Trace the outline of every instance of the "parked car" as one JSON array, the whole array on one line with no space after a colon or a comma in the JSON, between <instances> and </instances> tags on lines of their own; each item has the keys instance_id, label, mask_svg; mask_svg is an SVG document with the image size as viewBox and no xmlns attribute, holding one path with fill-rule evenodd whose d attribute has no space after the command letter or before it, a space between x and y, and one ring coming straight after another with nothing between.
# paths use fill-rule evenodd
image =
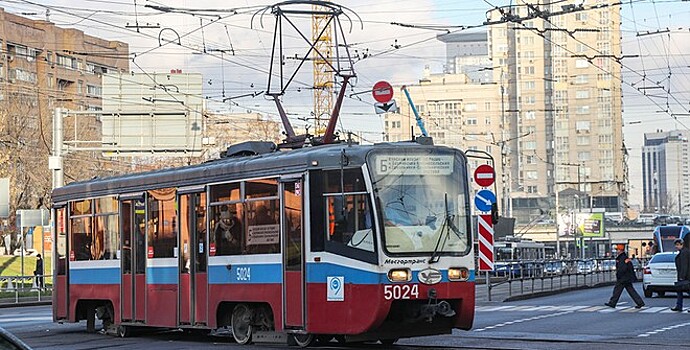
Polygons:
<instances>
[{"instance_id":1,"label":"parked car","mask_svg":"<svg viewBox=\"0 0 690 350\"><path fill-rule=\"evenodd\" d=\"M650 298L652 297L653 293L657 293L662 298L666 292L675 291L675 282L677 279L677 274L675 264L675 257L677 253L673 252L662 252L654 255L644 269L643 276L643 290L645 297Z\"/></svg>"},{"instance_id":2,"label":"parked car","mask_svg":"<svg viewBox=\"0 0 690 350\"><path fill-rule=\"evenodd\" d=\"M541 276L543 272L544 267L542 263L538 262L526 262L521 264L521 269L520 273L521 277L526 277Z\"/></svg>"},{"instance_id":3,"label":"parked car","mask_svg":"<svg viewBox=\"0 0 690 350\"><path fill-rule=\"evenodd\" d=\"M602 271L615 271L616 269L616 261L611 259L612 260L604 260L599 263L599 270Z\"/></svg>"},{"instance_id":4,"label":"parked car","mask_svg":"<svg viewBox=\"0 0 690 350\"><path fill-rule=\"evenodd\" d=\"M505 277L511 276L514 277L519 277L521 273L520 268L520 264L515 262L496 262L494 265L494 270L491 275Z\"/></svg>"},{"instance_id":5,"label":"parked car","mask_svg":"<svg viewBox=\"0 0 690 350\"><path fill-rule=\"evenodd\" d=\"M595 260L582 260L577 262L576 268L576 272L580 274L586 274L595 272L597 268L597 264Z\"/></svg>"},{"instance_id":6,"label":"parked car","mask_svg":"<svg viewBox=\"0 0 690 350\"><path fill-rule=\"evenodd\" d=\"M638 224L645 225L654 225L655 221L656 220L658 215L657 214L643 213L639 215L639 216L635 222Z\"/></svg>"},{"instance_id":7,"label":"parked car","mask_svg":"<svg viewBox=\"0 0 690 350\"><path fill-rule=\"evenodd\" d=\"M554 261L552 262L546 262L544 265L544 269L543 271L545 275L564 275L568 270L567 265L565 262L559 261Z\"/></svg>"}]
</instances>

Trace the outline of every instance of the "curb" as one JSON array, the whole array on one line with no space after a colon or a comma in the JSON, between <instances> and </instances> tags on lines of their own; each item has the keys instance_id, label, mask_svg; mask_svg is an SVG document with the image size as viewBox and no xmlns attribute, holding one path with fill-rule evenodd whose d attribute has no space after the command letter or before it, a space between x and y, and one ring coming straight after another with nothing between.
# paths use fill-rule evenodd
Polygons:
<instances>
[{"instance_id":1,"label":"curb","mask_svg":"<svg viewBox=\"0 0 690 350\"><path fill-rule=\"evenodd\" d=\"M34 302L30 302L8 303L0 303L0 309L7 308L21 307L36 306L40 306L51 305L53 301L32 301Z\"/></svg>"},{"instance_id":2,"label":"curb","mask_svg":"<svg viewBox=\"0 0 690 350\"><path fill-rule=\"evenodd\" d=\"M509 297L503 300L503 302L508 302L526 300L539 297L550 296L568 292L602 287L611 286L615 285L616 281L611 281L609 282L603 282L592 285L584 285L582 286L565 288L551 291L547 291L532 293Z\"/></svg>"}]
</instances>

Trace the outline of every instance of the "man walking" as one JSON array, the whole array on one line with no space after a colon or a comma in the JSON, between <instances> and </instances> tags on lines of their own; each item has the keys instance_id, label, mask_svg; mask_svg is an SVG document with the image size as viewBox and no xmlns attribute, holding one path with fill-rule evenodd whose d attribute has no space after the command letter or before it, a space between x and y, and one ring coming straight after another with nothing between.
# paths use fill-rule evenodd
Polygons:
<instances>
[{"instance_id":1,"label":"man walking","mask_svg":"<svg viewBox=\"0 0 690 350\"><path fill-rule=\"evenodd\" d=\"M625 246L621 244L616 246L617 250L616 265L616 282L611 299L604 305L615 308L623 289L625 289L636 304L635 308L640 308L644 306L644 302L634 288L633 283L636 279L635 271L632 264L625 251Z\"/></svg>"},{"instance_id":2,"label":"man walking","mask_svg":"<svg viewBox=\"0 0 690 350\"><path fill-rule=\"evenodd\" d=\"M34 272L34 273L36 280L36 284L39 289L42 289L44 281L43 280L43 262L42 258L40 254L37 255L36 266Z\"/></svg>"},{"instance_id":3,"label":"man walking","mask_svg":"<svg viewBox=\"0 0 690 350\"><path fill-rule=\"evenodd\" d=\"M675 283L677 290L677 297L676 306L670 309L673 311L682 311L683 307L683 296L685 292L690 292L690 249L684 246L684 243L682 239L676 239L674 242L675 248L679 251L675 258L675 263L677 274L677 282Z\"/></svg>"}]
</instances>

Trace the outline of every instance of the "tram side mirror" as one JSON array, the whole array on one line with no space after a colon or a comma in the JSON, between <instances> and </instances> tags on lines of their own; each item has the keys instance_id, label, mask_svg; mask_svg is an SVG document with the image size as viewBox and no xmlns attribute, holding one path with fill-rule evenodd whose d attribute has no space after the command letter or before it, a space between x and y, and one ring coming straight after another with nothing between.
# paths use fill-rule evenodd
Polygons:
<instances>
[{"instance_id":1,"label":"tram side mirror","mask_svg":"<svg viewBox=\"0 0 690 350\"><path fill-rule=\"evenodd\" d=\"M492 224L496 225L499 221L499 214L498 207L497 203L492 203L491 210L491 216Z\"/></svg>"}]
</instances>

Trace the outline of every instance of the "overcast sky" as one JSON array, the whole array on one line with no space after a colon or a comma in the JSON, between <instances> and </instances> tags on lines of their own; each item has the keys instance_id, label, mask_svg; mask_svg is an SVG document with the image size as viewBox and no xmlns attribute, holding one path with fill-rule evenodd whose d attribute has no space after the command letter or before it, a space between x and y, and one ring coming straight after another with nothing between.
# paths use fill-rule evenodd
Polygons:
<instances>
[{"instance_id":1,"label":"overcast sky","mask_svg":"<svg viewBox=\"0 0 690 350\"><path fill-rule=\"evenodd\" d=\"M221 104L222 99L266 90L272 42L273 18L269 11L264 17L251 15L273 2L218 0L191 1L181 0L0 0L0 4L6 11L37 19L48 18L60 26L77 28L97 36L126 42L136 57L130 65L133 72L166 72L176 67L187 72L203 72L205 81L204 90L211 103L238 112L248 110L275 115L275 107L260 97L245 97L232 99L233 103ZM690 33L687 22L690 17L690 3L677 0L632 0L621 6L622 16L623 54L641 56L623 60L624 122L625 143L630 155L631 203L641 203L641 150L644 132L690 127L690 117L677 115L675 120L670 114L688 114L690 107ZM353 93L368 90L377 80L387 80L394 84L413 84L422 76L424 67L428 65L435 72L441 72L445 59L445 49L442 43L433 38L442 31L404 27L390 23L445 26L450 30L458 30L459 26L474 26L483 24L486 10L509 1L443 0L355 0L340 2L361 17L361 22L351 12L352 23L342 17L342 24L353 56L359 57L355 65L357 76ZM362 133L364 138L373 141L381 139L382 120L372 112L370 95L365 93L346 99L341 128ZM312 108L311 91L304 89L312 84L311 71L307 69L298 75L285 96L285 105L292 118L305 117ZM144 7L148 5L198 9L236 9L236 13L228 11L216 13L218 17L165 13ZM286 31L285 52L287 56L303 55L306 47L295 31ZM309 18L296 18L295 22L310 36ZM159 45L159 34L164 44L179 35L182 45ZM671 33L637 36L641 32L652 32L671 28ZM294 69L298 61L292 60L285 65L286 70ZM151 25L160 28L134 29L137 22L140 26ZM648 86L664 86L671 94Z\"/></svg>"}]
</instances>

